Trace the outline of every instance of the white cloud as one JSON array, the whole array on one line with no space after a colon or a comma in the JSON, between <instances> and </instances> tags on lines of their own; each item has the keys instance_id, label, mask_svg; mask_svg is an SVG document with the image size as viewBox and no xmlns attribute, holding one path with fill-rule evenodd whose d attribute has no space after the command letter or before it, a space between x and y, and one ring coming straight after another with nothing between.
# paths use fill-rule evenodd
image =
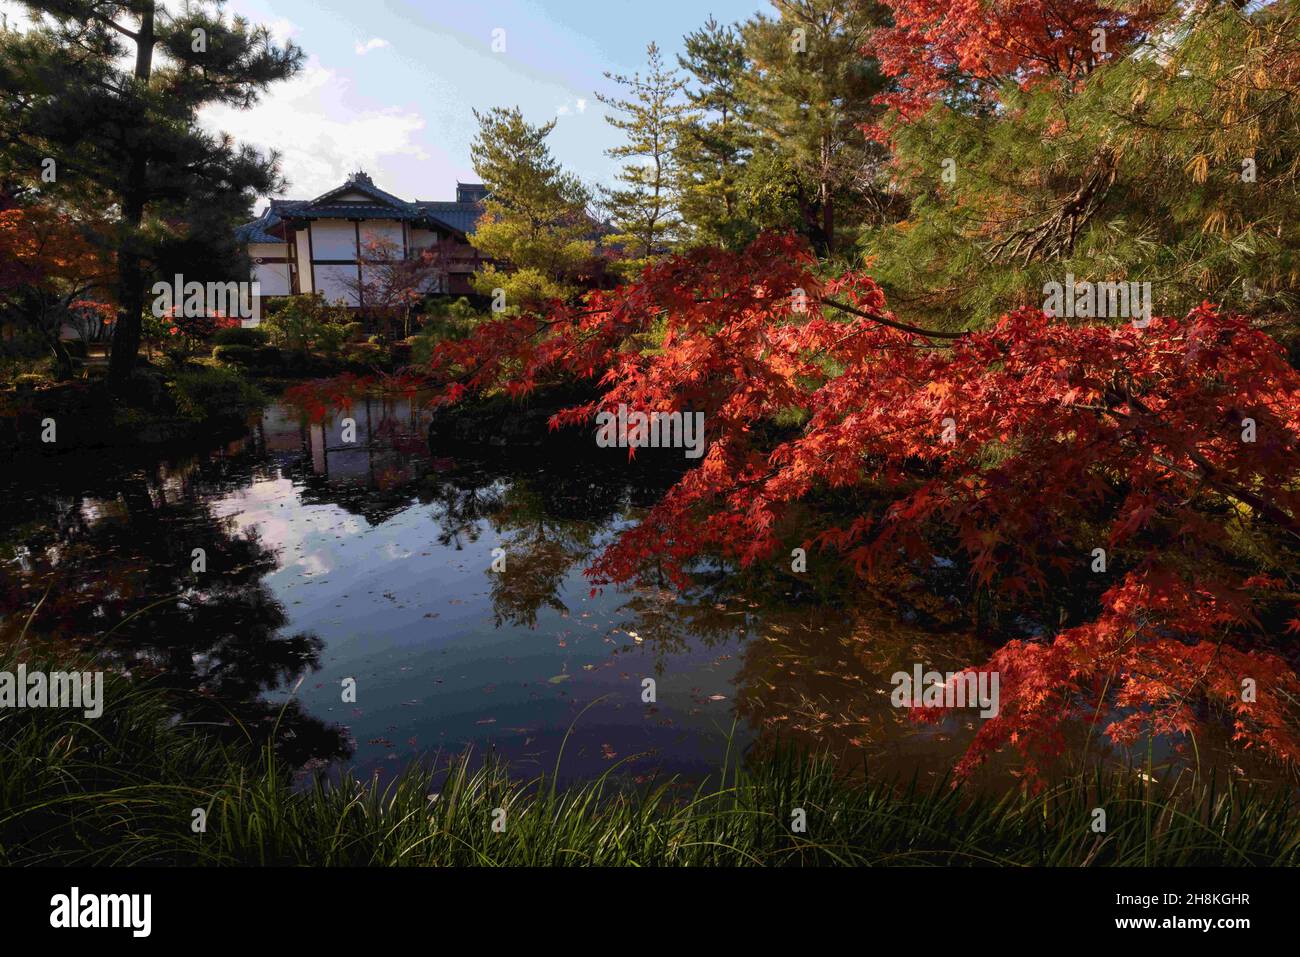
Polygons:
<instances>
[{"instance_id":1,"label":"white cloud","mask_svg":"<svg viewBox=\"0 0 1300 957\"><path fill-rule=\"evenodd\" d=\"M355 46L355 51L358 56L362 56L374 50L384 48L389 46L388 41L381 38L376 37L362 43L358 42Z\"/></svg>"},{"instance_id":2,"label":"white cloud","mask_svg":"<svg viewBox=\"0 0 1300 957\"><path fill-rule=\"evenodd\" d=\"M555 112L557 116L566 116L572 114L575 110L579 114L584 114L587 107L587 100L584 98L577 98L575 102L571 101L567 101L556 108Z\"/></svg>"},{"instance_id":3,"label":"white cloud","mask_svg":"<svg viewBox=\"0 0 1300 957\"><path fill-rule=\"evenodd\" d=\"M430 157L418 140L426 121L417 113L397 107L378 107L356 103L351 83L344 75L324 67L313 58L294 79L272 86L255 108L245 111L223 106L208 107L199 118L209 130L229 132L238 142L251 144L265 152L276 149L282 153L281 168L290 181L288 196L295 198L311 198L339 185L350 171L361 168L380 174L395 158L406 157L423 162Z\"/></svg>"},{"instance_id":4,"label":"white cloud","mask_svg":"<svg viewBox=\"0 0 1300 957\"><path fill-rule=\"evenodd\" d=\"M301 33L301 28L295 23L283 17L270 20L260 21L260 25L265 26L276 44L282 46L296 37Z\"/></svg>"}]
</instances>

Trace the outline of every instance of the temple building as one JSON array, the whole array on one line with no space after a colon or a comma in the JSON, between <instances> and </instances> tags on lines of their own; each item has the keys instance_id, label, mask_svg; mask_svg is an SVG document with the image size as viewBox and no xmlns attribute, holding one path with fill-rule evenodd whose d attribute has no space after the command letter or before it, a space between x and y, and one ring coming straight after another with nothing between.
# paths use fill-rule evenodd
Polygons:
<instances>
[{"instance_id":1,"label":"temple building","mask_svg":"<svg viewBox=\"0 0 1300 957\"><path fill-rule=\"evenodd\" d=\"M368 259L373 261L377 247L390 256L409 256L425 248L434 251L437 270L428 292L461 295L472 293L470 278L482 261L466 237L482 214L486 188L479 184L457 184L455 201L406 201L377 187L366 173L358 171L340 186L310 200L273 199L259 217L236 231L252 262L252 279L259 282L262 299L318 292L330 301L353 308L363 307L359 293L364 287Z\"/></svg>"}]
</instances>

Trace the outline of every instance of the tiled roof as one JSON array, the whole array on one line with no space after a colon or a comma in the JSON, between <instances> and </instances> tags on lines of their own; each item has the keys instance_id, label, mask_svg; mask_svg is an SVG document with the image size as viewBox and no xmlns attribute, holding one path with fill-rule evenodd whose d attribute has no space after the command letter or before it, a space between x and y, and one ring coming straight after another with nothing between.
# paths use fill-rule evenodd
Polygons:
<instances>
[{"instance_id":1,"label":"tiled roof","mask_svg":"<svg viewBox=\"0 0 1300 957\"><path fill-rule=\"evenodd\" d=\"M376 219L393 219L412 222L429 221L462 233L470 232L483 212L482 203L472 202L405 201L376 187L366 178L353 177L342 185L311 200L272 200L265 211L256 219L236 229L236 237L243 243L283 243L284 239L273 232L287 219L346 219L353 218ZM375 202L331 201L340 194L358 192L373 198Z\"/></svg>"},{"instance_id":2,"label":"tiled roof","mask_svg":"<svg viewBox=\"0 0 1300 957\"><path fill-rule=\"evenodd\" d=\"M406 203L399 207L382 204L351 202L329 203L319 204L313 201L304 205L293 212L293 218L312 219L351 219L355 218L374 219L411 220L420 218L422 213L415 207Z\"/></svg>"},{"instance_id":3,"label":"tiled roof","mask_svg":"<svg viewBox=\"0 0 1300 957\"><path fill-rule=\"evenodd\" d=\"M442 222L464 233L471 232L483 212L483 204L471 202L453 202L417 201L418 207Z\"/></svg>"},{"instance_id":4,"label":"tiled roof","mask_svg":"<svg viewBox=\"0 0 1300 957\"><path fill-rule=\"evenodd\" d=\"M245 243L285 243L284 237L275 235L273 231L281 225L284 215L305 204L305 201L272 199L266 210L256 219L237 228L235 232L238 240Z\"/></svg>"}]
</instances>

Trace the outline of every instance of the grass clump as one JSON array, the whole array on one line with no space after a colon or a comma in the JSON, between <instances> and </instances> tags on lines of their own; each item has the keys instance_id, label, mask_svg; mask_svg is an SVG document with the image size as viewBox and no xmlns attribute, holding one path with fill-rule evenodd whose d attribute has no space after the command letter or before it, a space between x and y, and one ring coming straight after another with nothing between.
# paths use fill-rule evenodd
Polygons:
<instances>
[{"instance_id":1,"label":"grass clump","mask_svg":"<svg viewBox=\"0 0 1300 957\"><path fill-rule=\"evenodd\" d=\"M51 709L0 709L0 863L7 865L111 864L116 865L637 865L641 866L956 865L1294 865L1300 862L1300 820L1291 796L1239 785L1189 784L1157 797L1135 775L1118 772L1065 780L1035 796L973 797L946 786L901 786L838 770L827 757L783 751L730 768L691 788L672 778L633 788L611 772L589 783L557 788L551 778L513 780L502 765L458 757L444 764L414 764L389 783L318 779L301 789L273 748L230 747L174 720L170 701L161 691L108 675L101 718ZM1108 829L1102 834L1090 829L1093 807L1106 809ZM806 814L806 832L790 828L796 808ZM195 810L206 814L206 831L194 832ZM492 828L504 808L504 831ZM57 670L28 661L28 670Z\"/></svg>"}]
</instances>

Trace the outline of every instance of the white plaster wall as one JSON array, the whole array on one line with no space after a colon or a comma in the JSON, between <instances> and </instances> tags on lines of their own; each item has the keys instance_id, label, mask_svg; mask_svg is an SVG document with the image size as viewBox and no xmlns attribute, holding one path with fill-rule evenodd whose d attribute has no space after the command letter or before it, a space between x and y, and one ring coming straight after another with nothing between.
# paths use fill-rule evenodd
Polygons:
<instances>
[{"instance_id":1,"label":"white plaster wall","mask_svg":"<svg viewBox=\"0 0 1300 957\"><path fill-rule=\"evenodd\" d=\"M297 259L299 267L299 273L300 293L310 293L314 291L313 276L310 259L310 247L307 231L297 233Z\"/></svg>"},{"instance_id":2,"label":"white plaster wall","mask_svg":"<svg viewBox=\"0 0 1300 957\"><path fill-rule=\"evenodd\" d=\"M354 290L348 288L348 281L355 283L357 272L355 265L319 265L315 266L318 289L327 301L353 306L357 305L357 297Z\"/></svg>"},{"instance_id":3,"label":"white plaster wall","mask_svg":"<svg viewBox=\"0 0 1300 957\"><path fill-rule=\"evenodd\" d=\"M338 259L353 260L357 259L355 223L344 220L317 220L310 223L314 259L319 260Z\"/></svg>"}]
</instances>

